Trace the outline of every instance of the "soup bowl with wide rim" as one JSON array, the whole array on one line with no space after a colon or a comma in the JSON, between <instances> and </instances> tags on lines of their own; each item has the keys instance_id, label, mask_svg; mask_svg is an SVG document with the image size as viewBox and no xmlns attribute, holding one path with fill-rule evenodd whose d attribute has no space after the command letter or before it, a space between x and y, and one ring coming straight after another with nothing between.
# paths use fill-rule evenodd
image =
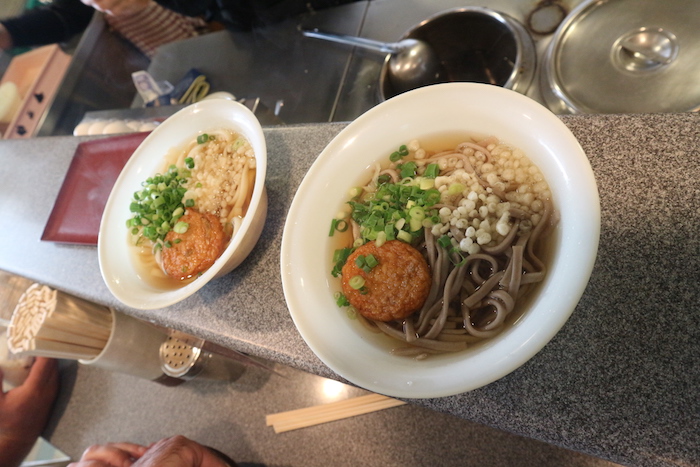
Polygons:
<instances>
[{"instance_id":1,"label":"soup bowl with wide rim","mask_svg":"<svg viewBox=\"0 0 700 467\"><path fill-rule=\"evenodd\" d=\"M146 137L133 154L118 177L107 201L101 222L98 240L98 255L101 274L111 293L125 305L139 309L153 309L166 307L185 299L200 289L211 280L231 272L246 258L255 245L262 231L267 211L267 197L265 187L267 160L266 143L260 124L255 116L247 107L224 96L217 96L186 107L168 118ZM177 287L163 286L144 277L145 273L137 267L126 224L131 215L130 204L134 193L142 188L141 183L152 176L163 171L166 156L170 150L182 147L200 134L221 129L230 130L245 137L253 148L256 162L255 182L249 206L240 225L218 259L198 277Z\"/></svg>"},{"instance_id":2,"label":"soup bowl with wide rim","mask_svg":"<svg viewBox=\"0 0 700 467\"><path fill-rule=\"evenodd\" d=\"M475 389L495 381L512 372L529 360L549 342L569 318L585 289L596 258L600 226L600 205L596 182L588 159L571 131L550 111L533 100L516 92L491 85L471 83L449 83L424 87L392 98L371 109L344 128L324 149L303 179L291 205L284 229L281 253L282 282L290 314L300 334L315 354L338 375L365 389L395 397L420 398L448 396ZM338 247L329 235L330 222L348 199L348 190L369 180L375 162L385 162L396 148L414 139L429 139L456 133L466 135L492 135L515 148L521 149L540 169L550 187L553 204L559 219L549 238L548 272L518 319L497 336L486 342L459 352L437 355L421 360L394 355L385 337L368 331L336 304L334 293L340 289L339 280L331 276L333 250Z\"/></svg>"}]
</instances>

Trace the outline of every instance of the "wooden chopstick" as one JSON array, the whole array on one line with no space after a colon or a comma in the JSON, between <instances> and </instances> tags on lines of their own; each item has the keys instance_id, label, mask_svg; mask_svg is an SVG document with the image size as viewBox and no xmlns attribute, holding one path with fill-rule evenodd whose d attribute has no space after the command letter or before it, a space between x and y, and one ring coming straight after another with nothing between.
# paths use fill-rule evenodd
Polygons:
<instances>
[{"instance_id":1,"label":"wooden chopstick","mask_svg":"<svg viewBox=\"0 0 700 467\"><path fill-rule=\"evenodd\" d=\"M316 425L398 406L406 404L405 402L378 394L371 394L341 401L319 405L311 407L272 414L266 416L266 424L273 427L275 433L279 433Z\"/></svg>"},{"instance_id":2,"label":"wooden chopstick","mask_svg":"<svg viewBox=\"0 0 700 467\"><path fill-rule=\"evenodd\" d=\"M34 284L25 291L14 310L7 333L8 337L8 347L11 352L19 355L77 359L91 359L100 354L107 344L112 328L112 313L108 308L53 290L48 287Z\"/></svg>"}]
</instances>

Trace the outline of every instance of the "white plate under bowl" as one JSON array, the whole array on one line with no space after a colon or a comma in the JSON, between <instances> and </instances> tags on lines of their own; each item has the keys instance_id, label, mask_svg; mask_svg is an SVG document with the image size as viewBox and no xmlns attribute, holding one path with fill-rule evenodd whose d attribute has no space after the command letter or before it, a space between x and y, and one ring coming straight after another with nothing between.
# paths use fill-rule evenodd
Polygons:
<instances>
[{"instance_id":1,"label":"white plate under bowl","mask_svg":"<svg viewBox=\"0 0 700 467\"><path fill-rule=\"evenodd\" d=\"M139 309L153 309L166 307L187 298L213 279L229 272L239 265L250 252L261 234L267 210L267 199L265 187L267 160L266 144L260 123L251 111L243 105L225 97L204 100L180 110L160 124L139 146L125 165L116 181L105 206L98 237L98 254L101 273L107 286L114 296L125 305ZM250 205L241 225L222 254L211 267L194 280L179 288L161 288L142 278L134 263L128 242L127 220L133 215L129 209L133 194L140 189L143 181L157 173L161 172L169 149L182 147L202 133L219 129L228 129L244 136L252 146L256 160L256 178Z\"/></svg>"},{"instance_id":2,"label":"white plate under bowl","mask_svg":"<svg viewBox=\"0 0 700 467\"><path fill-rule=\"evenodd\" d=\"M518 93L495 86L471 83L448 83L421 88L395 97L371 109L344 128L325 148L305 176L293 200L284 229L281 253L281 269L284 292L291 316L302 337L317 356L338 375L363 388L394 397L425 398L448 396L472 390L493 382L518 368L545 346L565 323L577 304L587 284L596 258L600 225L600 203L596 184L589 161L573 134L554 114L533 100ZM391 355L384 336L367 332L336 305L333 295L339 288L339 281L330 275L333 245L328 233L331 220L347 200L349 188L367 180L376 161L385 162L389 154L410 140L426 138L445 133L492 135L523 151L539 167L549 184L560 220L551 240L556 244L545 280L523 316L512 326L486 344L457 353L432 356L422 361Z\"/></svg>"}]
</instances>

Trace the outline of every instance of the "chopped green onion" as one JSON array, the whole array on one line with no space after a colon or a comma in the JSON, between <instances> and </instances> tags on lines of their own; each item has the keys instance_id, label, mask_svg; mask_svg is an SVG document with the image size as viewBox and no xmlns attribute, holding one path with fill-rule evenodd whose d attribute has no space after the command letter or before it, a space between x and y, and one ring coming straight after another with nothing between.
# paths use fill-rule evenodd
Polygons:
<instances>
[{"instance_id":1,"label":"chopped green onion","mask_svg":"<svg viewBox=\"0 0 700 467\"><path fill-rule=\"evenodd\" d=\"M194 166L194 161L192 157L188 157L184 159L185 166L189 169L192 169Z\"/></svg>"},{"instance_id":2,"label":"chopped green onion","mask_svg":"<svg viewBox=\"0 0 700 467\"><path fill-rule=\"evenodd\" d=\"M370 268L372 268L376 267L379 263L375 256L371 254L365 256L365 261L366 265Z\"/></svg>"},{"instance_id":3,"label":"chopped green onion","mask_svg":"<svg viewBox=\"0 0 700 467\"><path fill-rule=\"evenodd\" d=\"M428 190L435 187L435 179L433 178L421 178L419 181L419 185L420 189L424 190Z\"/></svg>"},{"instance_id":4,"label":"chopped green onion","mask_svg":"<svg viewBox=\"0 0 700 467\"><path fill-rule=\"evenodd\" d=\"M400 175L402 179L411 178L415 177L417 168L417 164L413 160L399 166L400 171Z\"/></svg>"},{"instance_id":5,"label":"chopped green onion","mask_svg":"<svg viewBox=\"0 0 700 467\"><path fill-rule=\"evenodd\" d=\"M189 224L185 222L181 221L178 221L173 227L173 231L174 231L179 234L183 234L187 232L189 228Z\"/></svg>"},{"instance_id":6,"label":"chopped green onion","mask_svg":"<svg viewBox=\"0 0 700 467\"><path fill-rule=\"evenodd\" d=\"M336 224L336 230L340 232L344 232L348 230L349 226L348 222L343 219L339 219L337 223Z\"/></svg>"},{"instance_id":7,"label":"chopped green onion","mask_svg":"<svg viewBox=\"0 0 700 467\"><path fill-rule=\"evenodd\" d=\"M347 259L354 250L354 248L344 248L335 250L333 257L334 266L332 270L332 276L337 277L341 274L342 268L346 264Z\"/></svg>"},{"instance_id":8,"label":"chopped green onion","mask_svg":"<svg viewBox=\"0 0 700 467\"><path fill-rule=\"evenodd\" d=\"M438 239L437 243L442 247L447 249L451 247L452 245L450 237L446 235L444 235Z\"/></svg>"},{"instance_id":9,"label":"chopped green onion","mask_svg":"<svg viewBox=\"0 0 700 467\"><path fill-rule=\"evenodd\" d=\"M465 190L465 186L463 184L459 183L452 183L448 188L448 195L456 195L461 193Z\"/></svg>"},{"instance_id":10,"label":"chopped green onion","mask_svg":"<svg viewBox=\"0 0 700 467\"><path fill-rule=\"evenodd\" d=\"M356 290L359 290L363 288L365 284L365 280L362 276L358 275L355 276L354 276L348 281L348 285L352 288Z\"/></svg>"},{"instance_id":11,"label":"chopped green onion","mask_svg":"<svg viewBox=\"0 0 700 467\"><path fill-rule=\"evenodd\" d=\"M377 247L381 247L387 240L387 236L385 231L381 231L377 233L375 242ZM391 228L391 226L388 226L384 228Z\"/></svg>"},{"instance_id":12,"label":"chopped green onion","mask_svg":"<svg viewBox=\"0 0 700 467\"><path fill-rule=\"evenodd\" d=\"M392 181L391 176L387 174L383 174L377 177L377 184L380 185L384 184L389 183Z\"/></svg>"},{"instance_id":13,"label":"chopped green onion","mask_svg":"<svg viewBox=\"0 0 700 467\"><path fill-rule=\"evenodd\" d=\"M408 232L403 230L400 230L397 234L397 239L403 241L407 243L410 243L412 239L412 235Z\"/></svg>"},{"instance_id":14,"label":"chopped green onion","mask_svg":"<svg viewBox=\"0 0 700 467\"><path fill-rule=\"evenodd\" d=\"M430 163L426 168L423 174L424 177L429 178L435 178L438 176L439 172L439 165L435 163Z\"/></svg>"},{"instance_id":15,"label":"chopped green onion","mask_svg":"<svg viewBox=\"0 0 700 467\"><path fill-rule=\"evenodd\" d=\"M364 272L368 273L375 267L379 264L377 259L371 254L369 255L358 255L355 260L355 263L357 267L362 269Z\"/></svg>"},{"instance_id":16,"label":"chopped green onion","mask_svg":"<svg viewBox=\"0 0 700 467\"><path fill-rule=\"evenodd\" d=\"M335 301L336 299L336 304L340 307L347 306L351 305L350 304L345 295L341 292L336 292L334 295Z\"/></svg>"},{"instance_id":17,"label":"chopped green onion","mask_svg":"<svg viewBox=\"0 0 700 467\"><path fill-rule=\"evenodd\" d=\"M409 215L412 219L416 219L420 221L422 221L425 217L426 216L424 208L420 206L412 206L409 211Z\"/></svg>"},{"instance_id":18,"label":"chopped green onion","mask_svg":"<svg viewBox=\"0 0 700 467\"><path fill-rule=\"evenodd\" d=\"M198 144L202 144L206 143L209 139L209 135L205 133L203 133L197 137L197 142Z\"/></svg>"},{"instance_id":19,"label":"chopped green onion","mask_svg":"<svg viewBox=\"0 0 700 467\"><path fill-rule=\"evenodd\" d=\"M363 191L363 188L361 187L354 187L349 190L349 195L351 198L355 198L361 195Z\"/></svg>"}]
</instances>

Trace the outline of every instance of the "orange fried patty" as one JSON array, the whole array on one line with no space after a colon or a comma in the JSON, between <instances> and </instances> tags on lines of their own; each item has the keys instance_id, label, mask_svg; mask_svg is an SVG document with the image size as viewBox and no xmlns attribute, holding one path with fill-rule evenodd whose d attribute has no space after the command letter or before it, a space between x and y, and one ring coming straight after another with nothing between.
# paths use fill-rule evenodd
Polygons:
<instances>
[{"instance_id":1,"label":"orange fried patty","mask_svg":"<svg viewBox=\"0 0 700 467\"><path fill-rule=\"evenodd\" d=\"M405 242L395 240L384 243L381 247L377 247L375 242L369 242L355 250L349 257L342 270L342 290L351 305L366 318L381 321L388 321L404 318L421 308L427 297L431 286L431 277L428 264L419 251ZM357 256L371 254L378 260L378 264L368 273L356 265ZM354 290L348 282L358 274L366 280L362 290Z\"/></svg>"},{"instance_id":2,"label":"orange fried patty","mask_svg":"<svg viewBox=\"0 0 700 467\"><path fill-rule=\"evenodd\" d=\"M188 230L181 235L171 230L164 239L172 246L162 248L162 254L163 268L168 276L182 280L196 275L208 269L223 252L228 239L218 218L212 214L199 212L190 208L178 221L188 223Z\"/></svg>"}]
</instances>

